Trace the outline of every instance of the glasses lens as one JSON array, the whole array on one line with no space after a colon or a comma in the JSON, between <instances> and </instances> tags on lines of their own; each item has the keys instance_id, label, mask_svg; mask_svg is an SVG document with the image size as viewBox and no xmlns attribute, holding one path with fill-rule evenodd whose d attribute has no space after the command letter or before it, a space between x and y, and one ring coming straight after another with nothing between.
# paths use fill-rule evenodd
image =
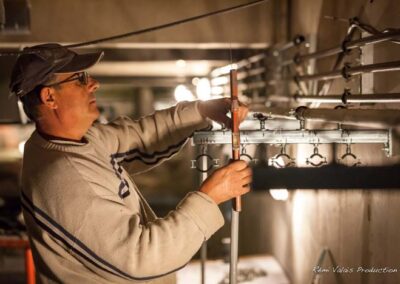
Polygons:
<instances>
[{"instance_id":1,"label":"glasses lens","mask_svg":"<svg viewBox=\"0 0 400 284\"><path fill-rule=\"evenodd\" d=\"M87 85L88 83L88 78L89 76L87 72L81 72L79 75L78 79L81 84L83 85Z\"/></svg>"}]
</instances>

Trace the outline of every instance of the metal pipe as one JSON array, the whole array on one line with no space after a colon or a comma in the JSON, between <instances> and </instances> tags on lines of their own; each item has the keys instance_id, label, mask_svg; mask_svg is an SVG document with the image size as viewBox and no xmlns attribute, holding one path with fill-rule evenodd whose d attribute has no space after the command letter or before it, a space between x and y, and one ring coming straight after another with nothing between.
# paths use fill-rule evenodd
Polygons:
<instances>
[{"instance_id":1,"label":"metal pipe","mask_svg":"<svg viewBox=\"0 0 400 284\"><path fill-rule=\"evenodd\" d=\"M231 241L230 262L230 268L229 283L232 284L236 284L237 282L237 273L238 251L238 247L239 225L239 211L237 211L232 208L231 233Z\"/></svg>"},{"instance_id":2,"label":"metal pipe","mask_svg":"<svg viewBox=\"0 0 400 284\"><path fill-rule=\"evenodd\" d=\"M350 103L400 103L400 93L394 93L390 94L362 94L358 95L352 94L347 96L341 95L326 95L322 96L312 95L295 95L294 100L298 103L340 103L345 103L343 104Z\"/></svg>"},{"instance_id":3,"label":"metal pipe","mask_svg":"<svg viewBox=\"0 0 400 284\"><path fill-rule=\"evenodd\" d=\"M283 52L293 47L298 46L304 42L305 41L305 37L302 35L297 35L292 41L288 42L280 47L276 49L275 49L273 54L277 56L278 54Z\"/></svg>"},{"instance_id":4,"label":"metal pipe","mask_svg":"<svg viewBox=\"0 0 400 284\"><path fill-rule=\"evenodd\" d=\"M378 128L395 127L400 125L400 110L390 109L318 109L298 108L296 111L297 118L303 120L307 120L331 122L370 127Z\"/></svg>"},{"instance_id":5,"label":"metal pipe","mask_svg":"<svg viewBox=\"0 0 400 284\"><path fill-rule=\"evenodd\" d=\"M200 253L201 263L201 284L206 284L205 279L205 272L207 257L207 241L204 241L201 247ZM201 183L205 181L207 179L208 175L207 171L208 165L208 160L206 156L202 156L201 160L202 168L203 172L200 173L201 177Z\"/></svg>"},{"instance_id":6,"label":"metal pipe","mask_svg":"<svg viewBox=\"0 0 400 284\"><path fill-rule=\"evenodd\" d=\"M234 67L237 69L240 69L249 65L257 62L260 61L266 57L267 56L263 53L255 55L254 55L246 59L241 60L235 63L220 67L215 69L210 73L211 77L217 77L223 75L229 74L231 69Z\"/></svg>"},{"instance_id":7,"label":"metal pipe","mask_svg":"<svg viewBox=\"0 0 400 284\"><path fill-rule=\"evenodd\" d=\"M232 131L231 135L232 147L232 159L236 161L240 159L240 138L239 123L240 125L239 116L239 107L237 79L237 72L233 68L230 72L231 103L231 109ZM238 239L239 217L239 213L241 210L241 200L240 196L234 199L232 204L231 237L230 267L230 284L237 284L237 270L238 248Z\"/></svg>"},{"instance_id":8,"label":"metal pipe","mask_svg":"<svg viewBox=\"0 0 400 284\"><path fill-rule=\"evenodd\" d=\"M265 73L266 69L263 67L259 67L261 68L257 68L246 71L237 72L237 80L243 80L249 77L260 75L264 73ZM214 87L215 86L224 85L228 83L229 77L227 76L220 76L212 79L211 81Z\"/></svg>"},{"instance_id":9,"label":"metal pipe","mask_svg":"<svg viewBox=\"0 0 400 284\"><path fill-rule=\"evenodd\" d=\"M238 95L237 72L233 68L230 72L230 77L231 99L231 109L232 131L232 159L235 161L240 159L240 138L239 123L240 125L239 116L239 104ZM241 210L241 197L236 197L233 206L234 210L240 212Z\"/></svg>"},{"instance_id":10,"label":"metal pipe","mask_svg":"<svg viewBox=\"0 0 400 284\"><path fill-rule=\"evenodd\" d=\"M303 55L298 55L291 59L281 63L285 66L294 63L298 64L305 61L312 59L319 59L337 54L348 50L367 45L388 41L400 36L400 30L397 30L389 32L383 33L347 42L345 40L341 46L331 48Z\"/></svg>"},{"instance_id":11,"label":"metal pipe","mask_svg":"<svg viewBox=\"0 0 400 284\"><path fill-rule=\"evenodd\" d=\"M400 70L400 61L395 61L391 62L379 63L367 65L363 65L352 67L346 66L339 70L335 70L335 71L316 74L310 75L299 76L295 76L295 80L299 82L303 81L320 80L318 81L327 80L338 78L343 78L347 79L355 75L359 75L365 73L371 73L384 72L395 71Z\"/></svg>"}]
</instances>

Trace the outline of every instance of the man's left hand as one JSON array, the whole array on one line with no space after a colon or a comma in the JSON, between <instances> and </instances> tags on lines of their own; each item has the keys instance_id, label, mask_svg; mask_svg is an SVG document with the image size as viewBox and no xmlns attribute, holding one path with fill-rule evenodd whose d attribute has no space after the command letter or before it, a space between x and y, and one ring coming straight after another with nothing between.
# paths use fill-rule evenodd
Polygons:
<instances>
[{"instance_id":1,"label":"man's left hand","mask_svg":"<svg viewBox=\"0 0 400 284\"><path fill-rule=\"evenodd\" d=\"M199 101L199 110L202 116L206 117L218 123L223 123L226 127L231 128L231 119L227 115L231 108L231 99L227 98L218 99L206 101ZM239 102L239 118L240 124L246 117L248 112L248 108L244 103Z\"/></svg>"}]
</instances>

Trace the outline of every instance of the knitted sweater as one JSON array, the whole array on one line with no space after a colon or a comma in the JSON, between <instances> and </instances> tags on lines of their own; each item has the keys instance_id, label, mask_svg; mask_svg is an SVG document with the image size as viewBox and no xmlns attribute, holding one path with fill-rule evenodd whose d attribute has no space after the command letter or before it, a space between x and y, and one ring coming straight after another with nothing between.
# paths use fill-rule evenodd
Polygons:
<instances>
[{"instance_id":1,"label":"knitted sweater","mask_svg":"<svg viewBox=\"0 0 400 284\"><path fill-rule=\"evenodd\" d=\"M134 121L126 117L122 117L107 125L97 124L90 128L84 137L85 143L45 140L35 131L25 145L22 179L22 205L31 245L39 283L175 283L174 272L184 266L196 252L204 241L223 225L224 220L218 207L212 199L200 192L190 192L180 203L176 209L163 218L157 218L138 190L131 176L155 166L176 153L194 131L203 128L207 125L198 110L197 103L180 103L176 107L156 112L150 116Z\"/></svg>"}]
</instances>

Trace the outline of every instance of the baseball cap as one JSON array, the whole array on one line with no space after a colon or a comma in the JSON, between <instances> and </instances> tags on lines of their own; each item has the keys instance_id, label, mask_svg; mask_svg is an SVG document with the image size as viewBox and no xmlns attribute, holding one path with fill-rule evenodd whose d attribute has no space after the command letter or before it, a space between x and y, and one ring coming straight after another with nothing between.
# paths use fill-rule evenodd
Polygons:
<instances>
[{"instance_id":1,"label":"baseball cap","mask_svg":"<svg viewBox=\"0 0 400 284\"><path fill-rule=\"evenodd\" d=\"M80 72L89 68L96 64L103 56L105 52L98 52L79 54L57 43L48 43L25 48L24 48L23 52L17 59L12 71L9 87L10 91L20 98L28 93L38 86L46 83L51 78L53 74L62 73Z\"/></svg>"}]
</instances>

